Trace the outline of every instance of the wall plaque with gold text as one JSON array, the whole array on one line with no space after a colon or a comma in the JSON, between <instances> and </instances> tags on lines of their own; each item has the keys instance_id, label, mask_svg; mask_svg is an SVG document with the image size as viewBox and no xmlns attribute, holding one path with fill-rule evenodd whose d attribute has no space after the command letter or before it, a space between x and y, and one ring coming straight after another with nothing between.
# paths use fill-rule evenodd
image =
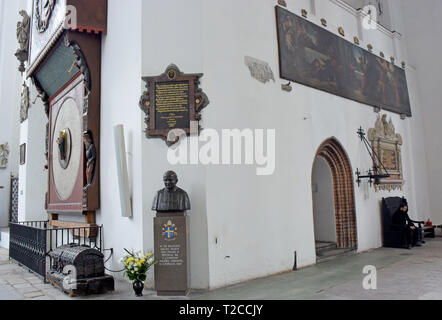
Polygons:
<instances>
[{"instance_id":1,"label":"wall plaque with gold text","mask_svg":"<svg viewBox=\"0 0 442 320\"><path fill-rule=\"evenodd\" d=\"M158 137L164 139L169 146L179 141L179 137L174 134L174 130L179 129L190 136L191 121L199 122L201 119L200 111L207 106L209 102L207 97L199 87L200 79L203 75L201 74L185 74L180 71L178 67L172 64L166 70L163 74L155 77L142 77L147 89L140 98L140 107L146 114L146 123L147 127L146 134L147 138ZM200 130L198 125L198 131Z\"/></svg>"}]
</instances>

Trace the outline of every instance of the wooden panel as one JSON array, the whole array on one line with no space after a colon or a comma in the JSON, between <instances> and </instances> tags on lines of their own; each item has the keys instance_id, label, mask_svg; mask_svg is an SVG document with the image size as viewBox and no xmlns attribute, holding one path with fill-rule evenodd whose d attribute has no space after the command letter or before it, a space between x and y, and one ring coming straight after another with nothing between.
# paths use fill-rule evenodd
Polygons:
<instances>
[{"instance_id":1,"label":"wooden panel","mask_svg":"<svg viewBox=\"0 0 442 320\"><path fill-rule=\"evenodd\" d=\"M50 129L49 136L49 189L48 212L53 213L60 213L64 212L77 213L81 213L83 210L83 197L84 175L84 149L81 144L80 159L80 164L75 178L76 180L72 193L67 199L61 199L57 192L55 182L53 160L54 162L53 147L54 135L58 135L54 131L57 118L60 110L67 98L71 98L75 100L80 116L80 120L83 113L84 95L84 81L83 76L79 76L74 82L63 91L51 102L50 109L50 114L49 125ZM72 179L75 177L68 177L67 175L66 179ZM80 134L84 129L82 127Z\"/></svg>"},{"instance_id":2,"label":"wooden panel","mask_svg":"<svg viewBox=\"0 0 442 320\"><path fill-rule=\"evenodd\" d=\"M99 33L106 34L107 30L107 0L67 0L67 4L75 7L77 11L77 22L78 30L82 32L95 33Z\"/></svg>"}]
</instances>

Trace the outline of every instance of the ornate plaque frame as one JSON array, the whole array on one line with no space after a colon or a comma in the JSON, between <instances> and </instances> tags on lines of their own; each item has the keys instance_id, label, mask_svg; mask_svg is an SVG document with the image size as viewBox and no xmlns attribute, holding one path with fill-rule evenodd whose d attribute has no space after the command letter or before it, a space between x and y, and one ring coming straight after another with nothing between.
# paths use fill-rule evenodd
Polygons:
<instances>
[{"instance_id":1,"label":"ornate plaque frame","mask_svg":"<svg viewBox=\"0 0 442 320\"><path fill-rule=\"evenodd\" d=\"M388 178L381 179L380 184L375 187L375 191L386 190L390 191L398 189L401 190L404 184L403 176L402 161L401 147L403 143L402 136L396 133L395 128L390 117L389 123L386 119L388 117L384 114L381 118L379 114L374 128L369 129L368 134L368 138L374 151L378 154L390 177ZM378 159L374 157L375 161L374 165L379 168L381 167Z\"/></svg>"},{"instance_id":2,"label":"ornate plaque frame","mask_svg":"<svg viewBox=\"0 0 442 320\"><path fill-rule=\"evenodd\" d=\"M151 77L143 77L142 79L146 84L146 90L142 95L140 99L139 105L141 109L146 115L145 122L147 126L146 135L147 138L160 138L164 140L169 147L179 141L179 137L175 137L172 141L168 137L171 130L182 129L187 135L191 135L191 129L190 122L195 121L199 122L201 119L200 111L210 103L205 93L199 88L200 80L203 74L183 74L175 64L170 64L162 75ZM188 100L187 109L187 114L189 121L185 126L181 125L176 126L176 119L170 123L167 129L160 127L157 120L158 114L157 109L158 96L157 89L159 84L164 85L182 84L188 83L188 91L186 91ZM201 129L198 124L198 135ZM169 116L175 113L171 112Z\"/></svg>"}]
</instances>

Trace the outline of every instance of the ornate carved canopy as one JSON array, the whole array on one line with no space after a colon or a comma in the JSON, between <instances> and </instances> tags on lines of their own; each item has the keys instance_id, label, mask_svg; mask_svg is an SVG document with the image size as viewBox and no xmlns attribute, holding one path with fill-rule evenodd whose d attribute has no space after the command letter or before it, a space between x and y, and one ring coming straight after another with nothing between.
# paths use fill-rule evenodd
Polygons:
<instances>
[{"instance_id":1,"label":"ornate carved canopy","mask_svg":"<svg viewBox=\"0 0 442 320\"><path fill-rule=\"evenodd\" d=\"M389 191L397 189L401 189L404 183L403 176L402 164L401 147L403 142L401 135L397 133L394 125L391 119L388 122L386 114L378 117L374 128L369 129L368 134L368 140L371 142L373 150L378 154L382 162L390 177L382 179L380 185L375 186L376 191L381 190L387 190ZM373 164L379 168L380 166L376 157L374 157L376 162Z\"/></svg>"}]
</instances>

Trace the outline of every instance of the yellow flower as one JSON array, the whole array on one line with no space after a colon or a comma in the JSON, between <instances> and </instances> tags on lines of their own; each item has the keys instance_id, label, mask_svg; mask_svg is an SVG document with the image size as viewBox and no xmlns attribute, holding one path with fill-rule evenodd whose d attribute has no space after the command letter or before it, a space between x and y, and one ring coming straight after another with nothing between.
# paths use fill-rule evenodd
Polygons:
<instances>
[{"instance_id":1,"label":"yellow flower","mask_svg":"<svg viewBox=\"0 0 442 320\"><path fill-rule=\"evenodd\" d=\"M149 254L146 255L147 258L151 257L153 255L149 253Z\"/></svg>"},{"instance_id":2,"label":"yellow flower","mask_svg":"<svg viewBox=\"0 0 442 320\"><path fill-rule=\"evenodd\" d=\"M134 261L134 258L133 257L129 257L126 261L125 263L127 266L130 262Z\"/></svg>"}]
</instances>

